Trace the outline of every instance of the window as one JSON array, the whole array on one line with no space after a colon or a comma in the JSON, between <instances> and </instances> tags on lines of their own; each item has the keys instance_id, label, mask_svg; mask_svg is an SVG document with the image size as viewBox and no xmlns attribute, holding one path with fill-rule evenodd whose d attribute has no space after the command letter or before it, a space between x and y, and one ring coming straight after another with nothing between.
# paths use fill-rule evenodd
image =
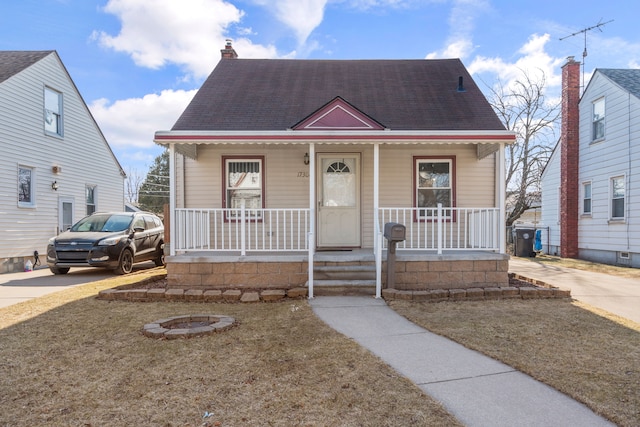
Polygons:
<instances>
[{"instance_id":1,"label":"window","mask_svg":"<svg viewBox=\"0 0 640 427\"><path fill-rule=\"evenodd\" d=\"M591 182L586 182L584 183L583 184L583 214L591 214L592 199L591 192Z\"/></svg>"},{"instance_id":2,"label":"window","mask_svg":"<svg viewBox=\"0 0 640 427\"><path fill-rule=\"evenodd\" d=\"M260 218L264 200L263 194L264 192L263 157L245 158L241 158L223 157L224 168L225 196L223 203L224 208L235 209L227 213L227 218L240 218L240 210L243 205L247 210L245 214L248 218Z\"/></svg>"},{"instance_id":3,"label":"window","mask_svg":"<svg viewBox=\"0 0 640 427\"><path fill-rule=\"evenodd\" d=\"M44 125L46 133L59 136L63 136L62 127L62 94L49 88L45 88L44 95Z\"/></svg>"},{"instance_id":4,"label":"window","mask_svg":"<svg viewBox=\"0 0 640 427\"><path fill-rule=\"evenodd\" d=\"M422 218L431 217L436 215L436 208L439 203L445 208L454 206L454 158L437 158L415 157L415 178L414 182L415 188L415 205L419 208L435 208L433 209L418 210L418 218Z\"/></svg>"},{"instance_id":5,"label":"window","mask_svg":"<svg viewBox=\"0 0 640 427\"><path fill-rule=\"evenodd\" d=\"M617 177L611 178L611 219L624 219L625 215L625 185L624 176Z\"/></svg>"},{"instance_id":6,"label":"window","mask_svg":"<svg viewBox=\"0 0 640 427\"><path fill-rule=\"evenodd\" d=\"M92 186L88 185L86 187L86 215L90 215L94 213L96 210L96 186Z\"/></svg>"},{"instance_id":7,"label":"window","mask_svg":"<svg viewBox=\"0 0 640 427\"><path fill-rule=\"evenodd\" d=\"M605 134L605 125L604 121L605 117L605 101L603 97L593 103L592 133L592 140L596 140L604 138Z\"/></svg>"},{"instance_id":8,"label":"window","mask_svg":"<svg viewBox=\"0 0 640 427\"><path fill-rule=\"evenodd\" d=\"M18 207L31 207L35 206L34 178L35 172L34 168L25 166L18 166Z\"/></svg>"}]
</instances>

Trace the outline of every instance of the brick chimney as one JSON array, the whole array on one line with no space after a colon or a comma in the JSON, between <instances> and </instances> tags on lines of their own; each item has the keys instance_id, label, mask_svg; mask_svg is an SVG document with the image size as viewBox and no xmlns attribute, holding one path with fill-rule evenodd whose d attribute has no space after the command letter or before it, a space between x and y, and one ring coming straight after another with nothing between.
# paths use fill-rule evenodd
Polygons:
<instances>
[{"instance_id":1,"label":"brick chimney","mask_svg":"<svg viewBox=\"0 0 640 427\"><path fill-rule=\"evenodd\" d=\"M576 62L571 55L562 69L561 131L560 140L561 159L560 194L560 256L564 258L578 258L578 228L579 206L579 112L578 105L580 97L580 62Z\"/></svg>"},{"instance_id":2,"label":"brick chimney","mask_svg":"<svg viewBox=\"0 0 640 427\"><path fill-rule=\"evenodd\" d=\"M234 59L238 58L238 55L232 46L232 40L230 39L226 39L225 49L221 49L221 55L222 59Z\"/></svg>"}]
</instances>

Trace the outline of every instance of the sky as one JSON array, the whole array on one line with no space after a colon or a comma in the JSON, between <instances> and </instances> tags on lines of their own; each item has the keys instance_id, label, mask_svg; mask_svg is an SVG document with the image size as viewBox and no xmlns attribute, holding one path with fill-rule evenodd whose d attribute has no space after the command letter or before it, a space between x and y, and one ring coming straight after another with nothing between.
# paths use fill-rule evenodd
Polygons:
<instances>
[{"instance_id":1,"label":"sky","mask_svg":"<svg viewBox=\"0 0 640 427\"><path fill-rule=\"evenodd\" d=\"M0 0L0 50L56 50L123 168L130 175L145 176L154 159L164 150L152 141L157 130L169 130L220 59L220 51L228 38L241 58L338 59L423 59L460 58L485 93L499 81L506 85L524 73L544 73L549 99L559 97L561 68L569 55L582 62L586 82L595 68L640 68L640 32L636 26L640 3L634 0L419 0Z\"/></svg>"}]
</instances>

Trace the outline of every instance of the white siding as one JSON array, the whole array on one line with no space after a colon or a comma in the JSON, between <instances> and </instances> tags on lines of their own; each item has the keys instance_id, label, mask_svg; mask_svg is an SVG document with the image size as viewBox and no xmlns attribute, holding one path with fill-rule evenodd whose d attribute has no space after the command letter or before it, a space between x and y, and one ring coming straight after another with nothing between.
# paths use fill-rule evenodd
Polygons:
<instances>
[{"instance_id":1,"label":"white siding","mask_svg":"<svg viewBox=\"0 0 640 427\"><path fill-rule=\"evenodd\" d=\"M0 83L0 142L1 146L0 167L0 258L31 256L36 249L41 255L41 261L45 262L46 245L49 238L56 234L58 222L58 197L70 197L75 201L74 220L78 220L86 214L85 185L97 185L96 208L100 210L124 210L124 180L118 164L83 101L56 54L52 53L23 71ZM63 92L63 124L64 136L60 138L45 135L43 121L44 86ZM17 201L17 164L35 167L35 206L31 208L19 208ZM53 165L61 166L61 173L55 175L52 170ZM59 188L56 192L51 187L52 181L57 181Z\"/></svg>"},{"instance_id":2,"label":"white siding","mask_svg":"<svg viewBox=\"0 0 640 427\"><path fill-rule=\"evenodd\" d=\"M558 144L547 164L541 178L542 204L541 222L539 226L543 229L541 241L543 245L543 251L552 254L559 253L560 239L559 206L560 171L561 153L560 144Z\"/></svg>"},{"instance_id":3,"label":"white siding","mask_svg":"<svg viewBox=\"0 0 640 427\"><path fill-rule=\"evenodd\" d=\"M599 73L595 73L580 103L580 163L579 176L580 182L592 181L592 216L582 215L579 220L579 249L593 251L619 251L640 252L640 200L637 196L640 178L640 101ZM626 177L625 214L627 218L623 221L610 221L610 178L622 175ZM605 99L605 138L595 143L591 142L592 101L602 97Z\"/></svg>"},{"instance_id":4,"label":"white siding","mask_svg":"<svg viewBox=\"0 0 640 427\"><path fill-rule=\"evenodd\" d=\"M309 166L303 164L303 155L309 151L307 145L267 145L244 145L198 146L198 160L185 159L184 188L186 208L221 208L223 185L221 170L223 156L238 155L265 156L265 207L270 208L307 208L309 204ZM382 144L380 148L380 207L411 207L413 202L413 156L456 156L456 203L458 207L495 207L495 154L477 161L475 145L426 145L410 144L390 146ZM369 145L328 145L316 144L316 153L361 153L361 171L362 247L373 247L373 148ZM178 182L178 188L182 187L182 183Z\"/></svg>"}]
</instances>

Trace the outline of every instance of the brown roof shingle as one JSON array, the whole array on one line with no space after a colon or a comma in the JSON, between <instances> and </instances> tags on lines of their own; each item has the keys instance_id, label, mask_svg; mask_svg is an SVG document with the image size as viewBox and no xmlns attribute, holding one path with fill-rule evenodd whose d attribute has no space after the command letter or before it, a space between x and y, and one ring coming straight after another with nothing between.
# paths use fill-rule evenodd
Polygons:
<instances>
[{"instance_id":1,"label":"brown roof shingle","mask_svg":"<svg viewBox=\"0 0 640 427\"><path fill-rule=\"evenodd\" d=\"M218 64L171 130L200 131L216 131L221 130L252 131L286 130L333 99L339 96L370 117L392 130L504 130L504 127L460 60L456 59L434 60L318 60L222 59ZM463 77L465 92L458 91L458 78Z\"/></svg>"},{"instance_id":2,"label":"brown roof shingle","mask_svg":"<svg viewBox=\"0 0 640 427\"><path fill-rule=\"evenodd\" d=\"M0 83L1 83L35 63L55 51L0 51Z\"/></svg>"}]
</instances>

